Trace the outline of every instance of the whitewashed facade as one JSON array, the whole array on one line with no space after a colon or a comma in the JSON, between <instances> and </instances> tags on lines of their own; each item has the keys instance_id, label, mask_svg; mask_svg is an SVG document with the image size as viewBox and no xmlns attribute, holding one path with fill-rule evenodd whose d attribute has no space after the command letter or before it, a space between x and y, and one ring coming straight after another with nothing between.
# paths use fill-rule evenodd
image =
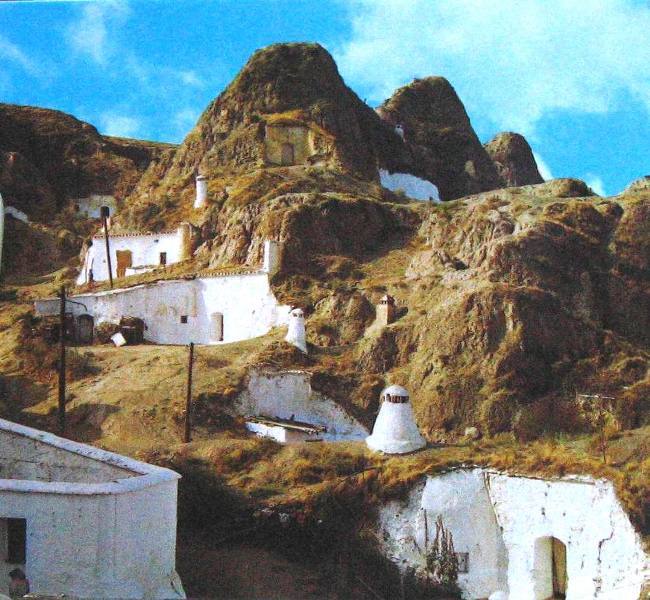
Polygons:
<instances>
[{"instance_id":1,"label":"whitewashed facade","mask_svg":"<svg viewBox=\"0 0 650 600\"><path fill-rule=\"evenodd\" d=\"M137 274L176 263L191 256L189 249L190 239L189 225L183 224L176 231L156 233L141 233L109 234L111 262L111 270L113 278ZM92 241L86 252L81 270L76 281L77 285L85 284L92 280L97 281L105 281L109 279L105 240L103 233L93 236ZM128 266L120 270L121 262Z\"/></svg>"},{"instance_id":2,"label":"whitewashed facade","mask_svg":"<svg viewBox=\"0 0 650 600\"><path fill-rule=\"evenodd\" d=\"M186 597L175 569L177 486L179 475L171 471L0 419L0 546L5 556L0 565L0 592L7 592L9 581L8 572L18 566L26 572L33 593L84 599L165 599Z\"/></svg>"},{"instance_id":3,"label":"whitewashed facade","mask_svg":"<svg viewBox=\"0 0 650 600\"><path fill-rule=\"evenodd\" d=\"M280 371L254 370L249 373L247 389L241 393L233 408L236 414L247 416L257 416L261 415L283 419L290 419L324 427L328 430L317 436L325 441L350 440L363 440L368 433L367 429L333 400L312 389L311 384L311 374L304 371ZM290 435L286 441L298 441L299 436Z\"/></svg>"},{"instance_id":4,"label":"whitewashed facade","mask_svg":"<svg viewBox=\"0 0 650 600\"><path fill-rule=\"evenodd\" d=\"M71 200L71 205L74 212L81 216L89 218L97 219L101 217L102 206L106 208L110 218L117 212L117 202L114 196L110 195L92 194L84 198L79 198Z\"/></svg>"},{"instance_id":5,"label":"whitewashed facade","mask_svg":"<svg viewBox=\"0 0 650 600\"><path fill-rule=\"evenodd\" d=\"M187 280L164 280L121 289L76 295L70 298L67 309L76 318L86 314L93 317L95 327L103 322L118 323L123 316L143 318L145 325L144 338L148 341L163 344L217 344L223 342L234 342L264 335L273 327L286 324L289 307L280 305L272 291L267 273L259 271L199 277ZM59 300L54 298L35 301L36 313L42 315L57 315L59 310Z\"/></svg>"},{"instance_id":6,"label":"whitewashed facade","mask_svg":"<svg viewBox=\"0 0 650 600\"><path fill-rule=\"evenodd\" d=\"M509 474L476 468L457 470L428 478L411 492L407 502L391 502L381 510L379 528L385 551L402 569L409 566L421 572L425 569L425 548L435 530L434 523L439 515L453 536L455 552L466 555L467 572L459 573L459 583L465 599L491 598L497 592L511 600L544 600L554 596L553 579L562 580L567 600L608 600L637 599L643 584L650 575L648 557L644 551L641 539L618 500L611 481L577 477L551 480ZM563 547L565 554L559 575L552 554L553 543Z\"/></svg>"}]
</instances>

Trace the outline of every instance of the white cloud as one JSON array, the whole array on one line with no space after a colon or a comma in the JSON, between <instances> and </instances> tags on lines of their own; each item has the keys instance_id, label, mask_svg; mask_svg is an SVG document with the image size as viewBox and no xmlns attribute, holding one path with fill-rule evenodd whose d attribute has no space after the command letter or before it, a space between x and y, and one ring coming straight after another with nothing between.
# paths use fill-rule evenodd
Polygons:
<instances>
[{"instance_id":1,"label":"white cloud","mask_svg":"<svg viewBox=\"0 0 650 600\"><path fill-rule=\"evenodd\" d=\"M190 129L192 129L198 120L201 113L200 110L192 108L186 108L179 111L175 114L173 119L180 135L184 137Z\"/></svg>"},{"instance_id":2,"label":"white cloud","mask_svg":"<svg viewBox=\"0 0 650 600\"><path fill-rule=\"evenodd\" d=\"M546 162L542 158L538 153L534 152L533 153L534 158L537 164L538 169L541 176L546 182L554 178L550 168Z\"/></svg>"},{"instance_id":3,"label":"white cloud","mask_svg":"<svg viewBox=\"0 0 650 600\"><path fill-rule=\"evenodd\" d=\"M105 1L87 3L81 10L79 19L74 21L68 26L67 33L68 43L80 54L86 54L98 64L103 66L107 64L109 57L115 52L115 45L108 33L112 30L128 16L129 10L126 0L103 0Z\"/></svg>"},{"instance_id":4,"label":"white cloud","mask_svg":"<svg viewBox=\"0 0 650 600\"><path fill-rule=\"evenodd\" d=\"M38 75L40 71L35 62L27 56L23 50L18 46L2 35L0 33L0 59L9 61L20 66L23 70L32 75Z\"/></svg>"},{"instance_id":5,"label":"white cloud","mask_svg":"<svg viewBox=\"0 0 650 600\"><path fill-rule=\"evenodd\" d=\"M541 117L553 111L566 110L587 113L603 113L617 106L626 94L638 98L650 108L650 6L631 0L520 0L508 3L491 0L456 0L452 2L433 2L429 0L352 0L348 5L352 21L352 37L335 52L343 75L356 86L366 86L375 102L391 95L395 88L406 83L416 76L444 75L456 88L471 114L480 114L501 129L514 129L530 135Z\"/></svg>"},{"instance_id":6,"label":"white cloud","mask_svg":"<svg viewBox=\"0 0 650 600\"><path fill-rule=\"evenodd\" d=\"M105 112L100 115L99 122L99 130L106 135L122 137L136 137L140 131L141 125L141 121L134 117L112 112Z\"/></svg>"},{"instance_id":7,"label":"white cloud","mask_svg":"<svg viewBox=\"0 0 650 600\"><path fill-rule=\"evenodd\" d=\"M200 88L204 88L205 84L204 80L195 72L191 70L184 70L178 72L178 76L181 81L185 84L189 86Z\"/></svg>"},{"instance_id":8,"label":"white cloud","mask_svg":"<svg viewBox=\"0 0 650 600\"><path fill-rule=\"evenodd\" d=\"M589 173L585 177L585 181L590 188L597 194L601 196L607 196L602 179L599 176Z\"/></svg>"}]
</instances>

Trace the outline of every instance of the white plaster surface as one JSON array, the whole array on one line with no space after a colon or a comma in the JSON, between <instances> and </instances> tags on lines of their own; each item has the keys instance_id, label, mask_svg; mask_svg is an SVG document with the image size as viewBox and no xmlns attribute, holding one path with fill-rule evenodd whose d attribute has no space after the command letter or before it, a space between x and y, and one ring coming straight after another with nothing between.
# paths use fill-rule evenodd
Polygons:
<instances>
[{"instance_id":1,"label":"white plaster surface","mask_svg":"<svg viewBox=\"0 0 650 600\"><path fill-rule=\"evenodd\" d=\"M435 201L440 201L438 187L429 181L418 177L408 173L391 173L384 169L379 169L380 182L382 186L392 191L402 190L408 197L418 200L427 201L431 198Z\"/></svg>"},{"instance_id":2,"label":"white plaster surface","mask_svg":"<svg viewBox=\"0 0 650 600\"><path fill-rule=\"evenodd\" d=\"M109 232L109 236L111 260L111 270L114 278L117 278L117 251L131 250L132 254L132 267L153 267L160 266L160 252L166 252L166 265L178 263L182 258L182 228L172 232L162 232L158 234L132 234L114 235ZM89 272L92 271L94 281L104 281L109 279L104 235L97 235L92 238L92 245L88 248L81 271L76 281L77 285L81 285L89 281Z\"/></svg>"},{"instance_id":3,"label":"white plaster surface","mask_svg":"<svg viewBox=\"0 0 650 600\"><path fill-rule=\"evenodd\" d=\"M247 389L241 393L233 409L237 414L257 416L261 415L289 419L293 416L295 420L326 427L328 432L318 435L325 441L348 439L362 440L368 433L367 429L335 402L311 388L311 373L299 371L288 371L272 372L255 370L250 373Z\"/></svg>"},{"instance_id":4,"label":"white plaster surface","mask_svg":"<svg viewBox=\"0 0 650 600\"><path fill-rule=\"evenodd\" d=\"M0 519L19 518L26 520L26 563L22 566L30 580L32 593L45 595L65 594L69 598L185 598L183 589L175 569L177 473L6 421L0 420L0 453L3 457L0 484ZM0 581L0 590L7 590L8 578ZM7 475L33 479L6 479Z\"/></svg>"},{"instance_id":5,"label":"white plaster surface","mask_svg":"<svg viewBox=\"0 0 650 600\"><path fill-rule=\"evenodd\" d=\"M366 440L368 447L373 450L391 454L398 454L411 452L426 446L426 442L418 430L410 401L399 403L383 401L371 435Z\"/></svg>"},{"instance_id":6,"label":"white plaster surface","mask_svg":"<svg viewBox=\"0 0 650 600\"><path fill-rule=\"evenodd\" d=\"M18 220L24 223L29 224L29 220L28 216L24 212L17 209L11 206L7 206L4 210L5 214L9 215Z\"/></svg>"},{"instance_id":7,"label":"white plaster surface","mask_svg":"<svg viewBox=\"0 0 650 600\"><path fill-rule=\"evenodd\" d=\"M194 204L194 208L201 208L205 206L207 199L207 178L204 176L197 176L196 181L196 191Z\"/></svg>"},{"instance_id":8,"label":"white plaster surface","mask_svg":"<svg viewBox=\"0 0 650 600\"><path fill-rule=\"evenodd\" d=\"M322 440L323 438L317 434L310 434L306 432L291 430L281 426L268 425L263 423L249 422L245 423L246 428L260 437L267 437L283 444L301 443L308 440Z\"/></svg>"},{"instance_id":9,"label":"white plaster surface","mask_svg":"<svg viewBox=\"0 0 650 600\"><path fill-rule=\"evenodd\" d=\"M101 207L106 205L109 209L109 216L113 216L117 210L117 203L114 196L110 195L91 194L89 197L75 199L71 200L72 205L80 207L76 213L91 218L101 218Z\"/></svg>"},{"instance_id":10,"label":"white plaster surface","mask_svg":"<svg viewBox=\"0 0 650 600\"><path fill-rule=\"evenodd\" d=\"M233 342L264 335L273 327L286 324L289 307L279 305L270 287L268 274L261 272L248 273L198 278L191 280L168 280L121 289L73 296L67 309L76 316L87 313L95 317L95 326L103 322L119 323L121 316L141 317L145 323L144 339L152 342L164 344L210 344ZM36 300L35 305L37 313L43 315L58 314L58 298ZM212 322L214 313L223 313L223 339L219 339ZM187 317L187 323L181 322L181 317Z\"/></svg>"},{"instance_id":11,"label":"white plaster surface","mask_svg":"<svg viewBox=\"0 0 650 600\"><path fill-rule=\"evenodd\" d=\"M289 313L288 322L288 331L285 340L299 349L307 355L306 335L304 314L302 310L298 308L295 308Z\"/></svg>"},{"instance_id":12,"label":"white plaster surface","mask_svg":"<svg viewBox=\"0 0 650 600\"><path fill-rule=\"evenodd\" d=\"M469 552L469 572L458 576L464 598L474 599L490 597L514 600L546 600L551 594L551 568L547 557L539 557L539 550L547 538L554 537L563 542L567 550L567 600L637 600L644 580L649 576L649 563L640 538L617 499L611 482L603 480L579 479L546 480L512 475L478 468L458 470L428 478L413 489L406 502L394 501L382 507L379 518L379 536L385 553L403 569L410 566L421 572L425 567L425 512L430 536L437 516L441 515L444 524L452 533L456 552Z\"/></svg>"}]
</instances>

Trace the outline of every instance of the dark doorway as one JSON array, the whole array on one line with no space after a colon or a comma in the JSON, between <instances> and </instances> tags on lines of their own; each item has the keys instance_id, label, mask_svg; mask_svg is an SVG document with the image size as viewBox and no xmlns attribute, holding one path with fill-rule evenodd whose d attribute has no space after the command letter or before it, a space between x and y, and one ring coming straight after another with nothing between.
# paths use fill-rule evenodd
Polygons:
<instances>
[{"instance_id":1,"label":"dark doorway","mask_svg":"<svg viewBox=\"0 0 650 600\"><path fill-rule=\"evenodd\" d=\"M165 266L167 263L167 253L165 252L160 252L159 255L159 263L161 266Z\"/></svg>"},{"instance_id":2,"label":"dark doorway","mask_svg":"<svg viewBox=\"0 0 650 600\"><path fill-rule=\"evenodd\" d=\"M284 143L281 148L281 164L285 166L292 165L294 164L295 160L294 146L289 143Z\"/></svg>"},{"instance_id":3,"label":"dark doorway","mask_svg":"<svg viewBox=\"0 0 650 600\"><path fill-rule=\"evenodd\" d=\"M82 344L92 344L93 340L94 324L94 318L88 314L81 314L77 320L77 332L78 342Z\"/></svg>"},{"instance_id":4,"label":"dark doorway","mask_svg":"<svg viewBox=\"0 0 650 600\"><path fill-rule=\"evenodd\" d=\"M21 518L6 518L7 535L6 562L12 564L25 564L26 558L26 520Z\"/></svg>"}]
</instances>

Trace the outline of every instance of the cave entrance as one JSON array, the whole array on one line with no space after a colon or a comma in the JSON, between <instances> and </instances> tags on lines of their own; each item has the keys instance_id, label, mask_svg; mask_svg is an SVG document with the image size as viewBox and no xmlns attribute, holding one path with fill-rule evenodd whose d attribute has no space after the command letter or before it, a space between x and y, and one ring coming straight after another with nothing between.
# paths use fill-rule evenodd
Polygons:
<instances>
[{"instance_id":1,"label":"cave entrance","mask_svg":"<svg viewBox=\"0 0 650 600\"><path fill-rule=\"evenodd\" d=\"M286 166L293 165L295 161L295 153L293 144L287 143L283 143L281 149L281 165Z\"/></svg>"},{"instance_id":2,"label":"cave entrance","mask_svg":"<svg viewBox=\"0 0 650 600\"><path fill-rule=\"evenodd\" d=\"M554 537L544 537L536 540L535 545L534 565L535 591L535 600L541 600L562 599L566 598L568 580L567 569L567 556L566 545L560 540Z\"/></svg>"}]
</instances>

